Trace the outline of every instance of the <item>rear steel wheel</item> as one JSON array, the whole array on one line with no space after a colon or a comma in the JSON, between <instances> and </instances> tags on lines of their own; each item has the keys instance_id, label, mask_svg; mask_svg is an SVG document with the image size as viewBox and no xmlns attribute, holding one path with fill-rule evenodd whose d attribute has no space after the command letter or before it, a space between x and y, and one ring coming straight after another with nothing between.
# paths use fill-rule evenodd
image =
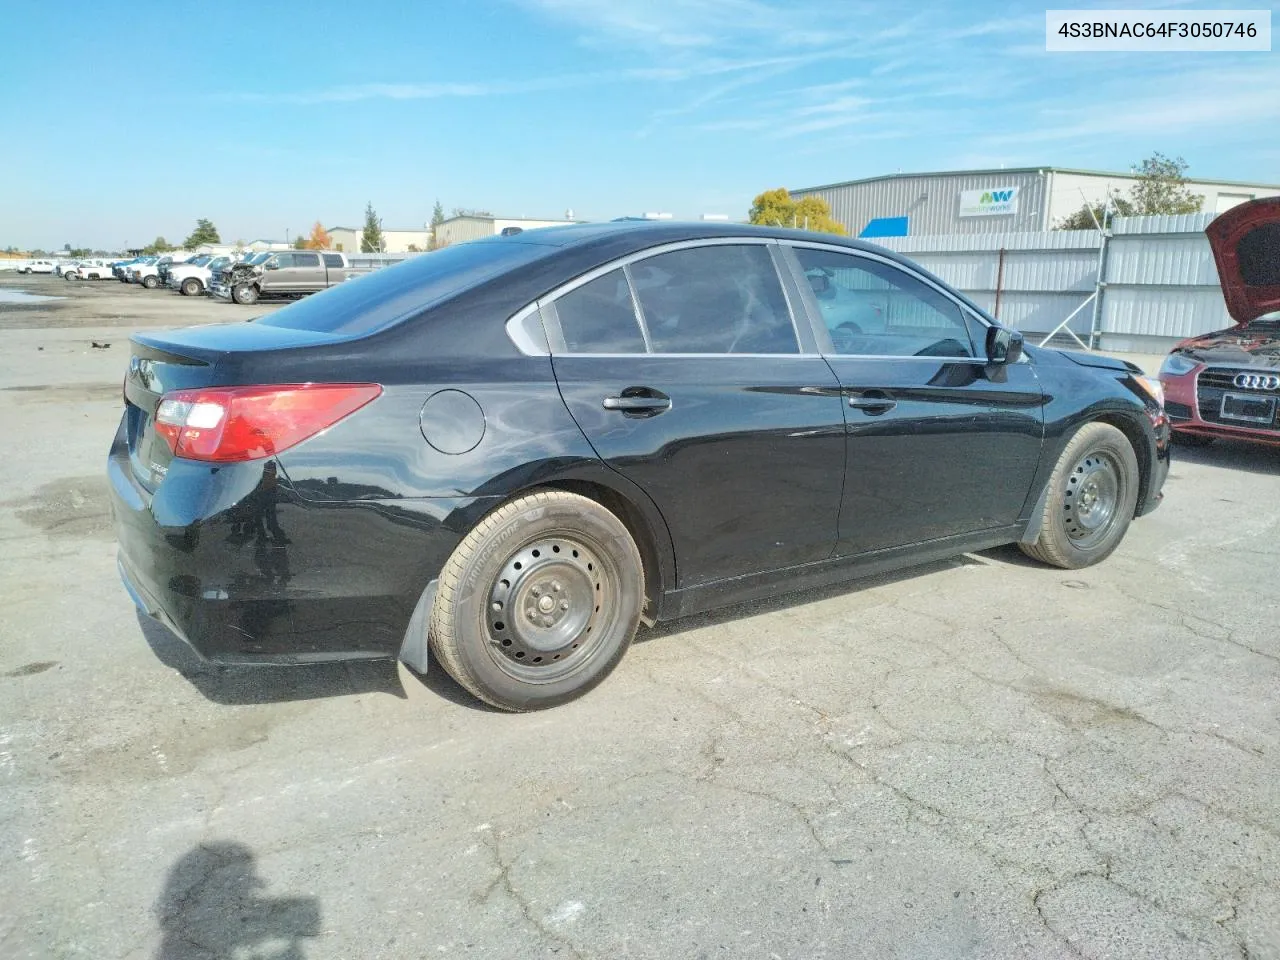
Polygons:
<instances>
[{"instance_id":1,"label":"rear steel wheel","mask_svg":"<svg viewBox=\"0 0 1280 960\"><path fill-rule=\"evenodd\" d=\"M1116 427L1103 423L1090 423L1080 428L1067 444L1050 478L1037 539L1033 544L1019 544L1024 553L1040 561L1063 568L1074 569L1097 563L1114 551L1122 539L1135 512L1140 476L1136 454L1128 438Z\"/></svg>"},{"instance_id":2,"label":"rear steel wheel","mask_svg":"<svg viewBox=\"0 0 1280 960\"><path fill-rule=\"evenodd\" d=\"M567 491L547 490L524 495L494 510L463 539L441 572L428 636L434 656L461 685L488 703L506 710L528 710L556 705L582 695L603 680L622 658L636 631L644 601L643 567L634 540L621 520L597 502Z\"/></svg>"}]
</instances>

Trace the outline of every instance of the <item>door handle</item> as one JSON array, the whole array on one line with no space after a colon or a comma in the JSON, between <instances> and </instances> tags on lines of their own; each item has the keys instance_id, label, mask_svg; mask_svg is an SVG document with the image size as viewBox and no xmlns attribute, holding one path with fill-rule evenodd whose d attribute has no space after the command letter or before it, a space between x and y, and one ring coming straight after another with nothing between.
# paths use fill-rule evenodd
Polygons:
<instances>
[{"instance_id":1,"label":"door handle","mask_svg":"<svg viewBox=\"0 0 1280 960\"><path fill-rule=\"evenodd\" d=\"M851 396L848 399L848 406L855 409L859 409L871 413L884 413L896 407L896 400L886 395L873 395Z\"/></svg>"},{"instance_id":2,"label":"door handle","mask_svg":"<svg viewBox=\"0 0 1280 960\"><path fill-rule=\"evenodd\" d=\"M669 397L657 391L648 391L644 393L627 393L625 390L623 395L605 397L602 403L605 409L622 411L626 413L659 413L671 409L672 403Z\"/></svg>"}]
</instances>

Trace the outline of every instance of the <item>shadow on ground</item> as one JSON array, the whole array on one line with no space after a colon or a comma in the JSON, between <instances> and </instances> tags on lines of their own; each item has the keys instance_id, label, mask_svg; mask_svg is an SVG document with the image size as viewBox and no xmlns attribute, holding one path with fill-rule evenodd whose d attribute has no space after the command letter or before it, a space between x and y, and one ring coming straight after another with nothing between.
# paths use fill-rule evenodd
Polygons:
<instances>
[{"instance_id":1,"label":"shadow on ground","mask_svg":"<svg viewBox=\"0 0 1280 960\"><path fill-rule=\"evenodd\" d=\"M275 897L262 895L267 884L258 874L255 855L247 846L234 842L217 841L198 845L182 856L170 870L155 909L163 937L155 960L218 960L247 957L270 957L279 960L304 960L304 940L321 936L320 902L315 897Z\"/></svg>"},{"instance_id":2,"label":"shadow on ground","mask_svg":"<svg viewBox=\"0 0 1280 960\"><path fill-rule=\"evenodd\" d=\"M140 628L148 644L162 663L178 672L209 700L221 704L261 704L367 693L385 693L402 698L406 698L395 661L357 661L279 666L225 666L204 662L181 640L163 625L139 612L137 617Z\"/></svg>"}]
</instances>

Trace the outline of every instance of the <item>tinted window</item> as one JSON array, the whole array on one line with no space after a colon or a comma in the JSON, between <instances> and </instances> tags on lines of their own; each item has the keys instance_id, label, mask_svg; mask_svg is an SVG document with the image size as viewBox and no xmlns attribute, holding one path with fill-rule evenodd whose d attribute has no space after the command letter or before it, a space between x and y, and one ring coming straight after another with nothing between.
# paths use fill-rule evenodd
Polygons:
<instances>
[{"instance_id":1,"label":"tinted window","mask_svg":"<svg viewBox=\"0 0 1280 960\"><path fill-rule=\"evenodd\" d=\"M326 266L332 268L341 268L344 266L342 256L338 254L327 253L323 255L323 260Z\"/></svg>"},{"instance_id":2,"label":"tinted window","mask_svg":"<svg viewBox=\"0 0 1280 960\"><path fill-rule=\"evenodd\" d=\"M293 254L289 253L278 253L269 258L271 262L281 269L290 269L293 265Z\"/></svg>"},{"instance_id":3,"label":"tinted window","mask_svg":"<svg viewBox=\"0 0 1280 960\"><path fill-rule=\"evenodd\" d=\"M630 269L654 353L798 353L798 345L781 285L768 250L764 245L718 245L692 248L654 256L632 264Z\"/></svg>"},{"instance_id":4,"label":"tinted window","mask_svg":"<svg viewBox=\"0 0 1280 960\"><path fill-rule=\"evenodd\" d=\"M634 310L626 277L621 269L616 269L559 297L554 304L567 351L573 353L645 353L645 344Z\"/></svg>"},{"instance_id":5,"label":"tinted window","mask_svg":"<svg viewBox=\"0 0 1280 960\"><path fill-rule=\"evenodd\" d=\"M837 354L893 356L975 356L970 334L959 306L930 286L894 266L855 255L805 248L794 248Z\"/></svg>"},{"instance_id":6,"label":"tinted window","mask_svg":"<svg viewBox=\"0 0 1280 960\"><path fill-rule=\"evenodd\" d=\"M346 335L356 335L382 328L415 315L422 310L485 280L556 252L558 248L495 238L464 243L380 269L358 279L349 280L262 317L256 323Z\"/></svg>"},{"instance_id":7,"label":"tinted window","mask_svg":"<svg viewBox=\"0 0 1280 960\"><path fill-rule=\"evenodd\" d=\"M293 265L296 267L305 267L318 268L320 265L320 256L316 253L296 253L292 255L293 257Z\"/></svg>"}]
</instances>

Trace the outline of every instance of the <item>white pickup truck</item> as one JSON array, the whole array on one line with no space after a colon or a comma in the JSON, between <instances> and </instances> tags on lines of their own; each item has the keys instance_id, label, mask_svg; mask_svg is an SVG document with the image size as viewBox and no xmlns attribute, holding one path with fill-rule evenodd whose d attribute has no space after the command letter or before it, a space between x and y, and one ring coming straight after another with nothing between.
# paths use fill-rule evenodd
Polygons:
<instances>
[{"instance_id":1,"label":"white pickup truck","mask_svg":"<svg viewBox=\"0 0 1280 960\"><path fill-rule=\"evenodd\" d=\"M201 295L208 289L212 275L232 262L230 257L214 257L207 255L200 255L185 263L172 263L167 272L167 286L187 296Z\"/></svg>"},{"instance_id":2,"label":"white pickup truck","mask_svg":"<svg viewBox=\"0 0 1280 960\"><path fill-rule=\"evenodd\" d=\"M50 260L39 259L29 261L17 271L24 274L44 273L53 274L55 267L54 262Z\"/></svg>"},{"instance_id":3,"label":"white pickup truck","mask_svg":"<svg viewBox=\"0 0 1280 960\"><path fill-rule=\"evenodd\" d=\"M63 278L67 280L100 280L113 279L112 272L108 261L100 259L81 260L76 264L65 267L62 273Z\"/></svg>"}]
</instances>

